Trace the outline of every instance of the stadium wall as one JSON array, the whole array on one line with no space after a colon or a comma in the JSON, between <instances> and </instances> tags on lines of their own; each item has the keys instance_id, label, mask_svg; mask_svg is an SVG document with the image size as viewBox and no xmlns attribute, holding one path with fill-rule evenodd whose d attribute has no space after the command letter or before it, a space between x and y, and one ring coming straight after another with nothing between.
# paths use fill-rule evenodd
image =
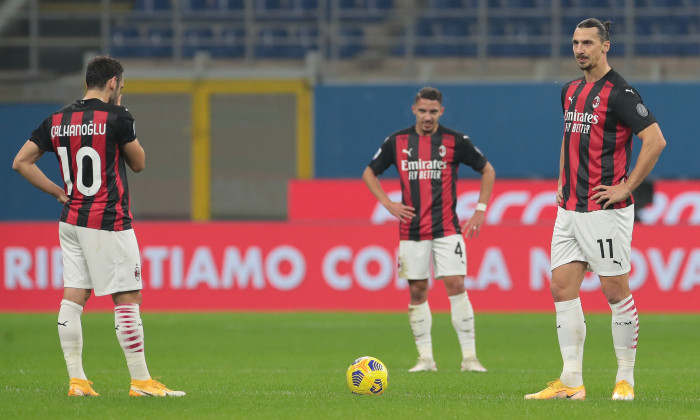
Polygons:
<instances>
[{"instance_id":1,"label":"stadium wall","mask_svg":"<svg viewBox=\"0 0 700 420\"><path fill-rule=\"evenodd\" d=\"M438 84L433 85L442 91L445 111L440 123L469 135L494 165L498 176L504 178L556 178L563 125L560 97L562 83ZM410 108L415 94L421 85L360 85L344 86L322 85L316 87L315 174L316 178L358 178L387 135L416 122ZM700 83L634 83L635 87L659 122L668 144L652 175L656 179L700 178L700 166L689 160L690 156L700 156L699 128L693 110L700 94ZM467 168L461 171L460 176L469 176L474 173ZM635 157L641 142L635 138ZM387 172L388 176L397 176L393 169Z\"/></svg>"},{"instance_id":2,"label":"stadium wall","mask_svg":"<svg viewBox=\"0 0 700 420\"><path fill-rule=\"evenodd\" d=\"M359 178L363 170L386 136L414 121L410 106L419 85L318 85L312 89L303 81L195 82L131 80L128 88L139 135L148 153L148 168L132 182L133 210L136 217L154 219L257 219L280 220L285 218L286 181L293 178ZM444 93L445 114L441 121L446 125L469 134L495 166L499 178L555 178L562 127L559 98L561 83L437 84ZM661 124L668 144L651 177L657 179L700 179L700 167L689 158L700 155L697 119L691 115L696 97L700 97L700 83L639 83L637 87ZM3 162L0 166L0 181L12 199L0 209L0 220L54 220L61 208L53 199L31 188L11 168L12 158L38 123L62 104L2 104L0 108L0 126L4 139L0 144ZM56 160L44 158L38 163L51 178L60 183ZM459 177L468 178L478 175L464 167ZM252 106L263 109L254 115L244 112ZM257 162L260 153L269 157L270 162ZM396 176L392 168L384 177ZM229 98L246 97L237 103ZM641 141L635 140L635 152Z\"/></svg>"}]
</instances>

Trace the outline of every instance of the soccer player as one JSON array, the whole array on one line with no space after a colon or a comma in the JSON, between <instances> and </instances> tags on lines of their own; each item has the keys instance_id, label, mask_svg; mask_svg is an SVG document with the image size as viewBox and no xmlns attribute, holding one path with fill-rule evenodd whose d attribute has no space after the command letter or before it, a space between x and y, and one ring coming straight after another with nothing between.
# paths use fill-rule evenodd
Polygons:
<instances>
[{"instance_id":1,"label":"soccer player","mask_svg":"<svg viewBox=\"0 0 700 420\"><path fill-rule=\"evenodd\" d=\"M416 95L412 109L417 123L389 136L364 171L363 179L371 192L388 211L399 220L400 243L399 248L399 276L408 280L410 293L409 318L419 355L417 364L409 372L437 370L433 355L431 332L432 319L428 301L430 261L432 255L436 278L442 279L450 300L452 321L462 349L461 371L486 371L477 358L475 346L474 312L464 285L466 270L466 249L456 211L456 182L459 164L462 163L481 173L481 184L479 202L473 215L464 225L465 234L470 238L478 236L495 180L495 170L479 149L472 144L468 136L445 127L438 123L444 111L441 91L431 87L424 87ZM392 164L398 169L402 192L402 202L391 202L377 178Z\"/></svg>"},{"instance_id":2,"label":"soccer player","mask_svg":"<svg viewBox=\"0 0 700 420\"><path fill-rule=\"evenodd\" d=\"M634 400L634 369L639 325L637 311L629 286L630 259L634 212L632 193L652 170L666 143L658 124L634 88L608 64L607 55L611 45L609 35L610 23L590 18L578 23L573 35L573 53L584 77L564 85L561 96L564 119L564 132L560 158L560 172L556 201L559 206L551 243L551 291L555 305L558 340L563 361L563 371L558 379L549 383L547 388L537 393L525 395L525 399L545 399L562 398L584 400L586 395L582 374L582 365L586 326L579 296L579 290L587 270L599 274L602 291L609 303L612 313L612 335L618 366L616 381L612 396L612 400ZM637 134L643 144L634 168L629 174L633 133Z\"/></svg>"},{"instance_id":3,"label":"soccer player","mask_svg":"<svg viewBox=\"0 0 700 420\"><path fill-rule=\"evenodd\" d=\"M184 392L171 390L150 377L144 354L144 334L139 311L142 285L139 249L133 229L125 162L136 173L145 168L145 153L136 137L133 116L121 105L121 92L124 86L123 67L117 60L107 56L98 56L88 63L86 74L87 91L85 97L52 114L34 131L15 157L12 167L37 188L53 196L64 205L59 224L59 236L63 258L64 293L58 316L58 333L70 377L68 396L98 396L85 375L82 362L83 336L80 317L93 289L96 296L111 295L114 304L116 336L124 352L131 377L130 396L184 396ZM61 188L46 177L36 163L46 150L56 154L65 186Z\"/></svg>"}]
</instances>

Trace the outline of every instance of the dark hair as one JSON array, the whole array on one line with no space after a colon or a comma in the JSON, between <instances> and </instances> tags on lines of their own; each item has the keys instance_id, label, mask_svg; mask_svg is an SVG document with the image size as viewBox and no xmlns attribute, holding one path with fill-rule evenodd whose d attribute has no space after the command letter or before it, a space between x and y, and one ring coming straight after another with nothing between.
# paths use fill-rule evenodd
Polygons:
<instances>
[{"instance_id":1,"label":"dark hair","mask_svg":"<svg viewBox=\"0 0 700 420\"><path fill-rule=\"evenodd\" d=\"M437 89L432 87L426 86L419 90L415 97L415 103L420 99L435 100L442 104L442 93Z\"/></svg>"},{"instance_id":2,"label":"dark hair","mask_svg":"<svg viewBox=\"0 0 700 420\"><path fill-rule=\"evenodd\" d=\"M119 61L109 56L97 56L91 60L88 64L86 72L86 81L87 89L103 89L108 81L113 77L116 76L119 83L121 81L123 73L123 67Z\"/></svg>"},{"instance_id":3,"label":"dark hair","mask_svg":"<svg viewBox=\"0 0 700 420\"><path fill-rule=\"evenodd\" d=\"M589 18L584 20L577 25L577 28L597 28L599 36L602 42L609 41L610 39L610 30L612 22L610 21L601 22L601 21L595 18Z\"/></svg>"}]
</instances>

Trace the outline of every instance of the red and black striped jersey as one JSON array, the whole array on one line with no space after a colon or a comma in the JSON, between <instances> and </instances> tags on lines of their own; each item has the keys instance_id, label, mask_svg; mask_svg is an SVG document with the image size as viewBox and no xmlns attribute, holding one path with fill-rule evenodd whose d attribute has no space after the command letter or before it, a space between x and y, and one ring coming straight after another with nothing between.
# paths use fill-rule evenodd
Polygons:
<instances>
[{"instance_id":1,"label":"red and black striped jersey","mask_svg":"<svg viewBox=\"0 0 700 420\"><path fill-rule=\"evenodd\" d=\"M398 170L402 192L402 203L415 208L416 217L407 223L402 222L399 227L401 240L427 240L461 233L456 210L456 183L459 164L463 163L471 167L476 171L481 171L488 161L480 150L473 145L468 136L440 125L434 134L427 136L419 136L414 126L398 131L387 138L368 166L376 175L380 175L393 164Z\"/></svg>"},{"instance_id":2,"label":"red and black striped jersey","mask_svg":"<svg viewBox=\"0 0 700 420\"><path fill-rule=\"evenodd\" d=\"M130 230L132 219L125 161L119 146L136 140L133 116L123 107L105 103L98 99L79 100L49 116L32 134L30 138L40 149L56 153L64 182L64 189L69 198L63 209L60 221L83 227L112 231Z\"/></svg>"},{"instance_id":3,"label":"red and black striped jersey","mask_svg":"<svg viewBox=\"0 0 700 420\"><path fill-rule=\"evenodd\" d=\"M600 210L605 203L597 204L589 198L596 193L592 189L599 185L617 185L627 177L630 165L633 133L638 133L657 121L643 103L641 96L625 79L614 70L610 70L604 77L594 83L586 83L584 78L572 81L564 85L561 95L561 99L564 116L564 164L561 176L563 191L563 200L560 205L564 209L585 212ZM631 195L627 200L616 203L608 208L624 208L634 203Z\"/></svg>"}]
</instances>

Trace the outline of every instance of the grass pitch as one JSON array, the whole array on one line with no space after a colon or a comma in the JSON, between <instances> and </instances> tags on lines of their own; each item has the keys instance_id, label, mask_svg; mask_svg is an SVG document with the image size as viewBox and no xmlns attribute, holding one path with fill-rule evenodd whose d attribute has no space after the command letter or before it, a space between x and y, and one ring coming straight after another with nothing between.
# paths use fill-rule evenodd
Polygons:
<instances>
[{"instance_id":1,"label":"grass pitch","mask_svg":"<svg viewBox=\"0 0 700 420\"><path fill-rule=\"evenodd\" d=\"M57 335L56 314L0 314L0 373L4 383L0 393L0 419L89 418L100 419L131 418L204 419L213 418L260 419L427 419L471 418L475 419L612 418L659 419L700 418L700 367L697 350L700 346L700 316L640 314L640 337L636 373L635 402L610 401L616 370L609 315L588 314L584 370L587 401L523 401L523 395L542 389L562 371L553 314L477 314L477 351L488 373L460 373L461 355L448 313L438 313L433 315L433 343L439 372L407 373L417 357L406 313L143 313L149 372L171 388L188 392L184 398L128 398L129 377L124 358L113 331L113 313L92 313L88 310L83 316L85 370L100 398L67 398L68 379ZM373 355L387 364L389 379L387 391L381 396L353 396L346 387L345 371L355 357Z\"/></svg>"}]
</instances>

